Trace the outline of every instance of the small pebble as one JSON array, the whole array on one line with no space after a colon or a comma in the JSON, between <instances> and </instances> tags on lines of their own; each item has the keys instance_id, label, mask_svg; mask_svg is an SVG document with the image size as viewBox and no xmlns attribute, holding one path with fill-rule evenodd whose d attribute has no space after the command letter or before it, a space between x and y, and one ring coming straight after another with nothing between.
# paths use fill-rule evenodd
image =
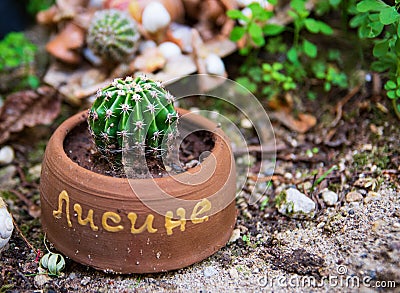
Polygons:
<instances>
[{"instance_id":1,"label":"small pebble","mask_svg":"<svg viewBox=\"0 0 400 293\"><path fill-rule=\"evenodd\" d=\"M369 191L367 195L365 199L364 198L364 203L366 203L366 204L372 201L377 201L381 200L382 197L381 196L379 193Z\"/></svg>"},{"instance_id":2,"label":"small pebble","mask_svg":"<svg viewBox=\"0 0 400 293\"><path fill-rule=\"evenodd\" d=\"M318 229L322 229L325 225L327 223L323 222L320 222L317 226Z\"/></svg>"},{"instance_id":3,"label":"small pebble","mask_svg":"<svg viewBox=\"0 0 400 293\"><path fill-rule=\"evenodd\" d=\"M333 206L337 203L338 199L338 194L334 192L329 190L326 190L322 192L322 198L325 203L329 206Z\"/></svg>"},{"instance_id":4,"label":"small pebble","mask_svg":"<svg viewBox=\"0 0 400 293\"><path fill-rule=\"evenodd\" d=\"M294 177L293 176L291 173L285 173L284 176L285 179L290 180Z\"/></svg>"},{"instance_id":5,"label":"small pebble","mask_svg":"<svg viewBox=\"0 0 400 293\"><path fill-rule=\"evenodd\" d=\"M363 197L359 192L348 192L350 193L346 194L346 201L349 202L353 202L360 201L364 198Z\"/></svg>"},{"instance_id":6,"label":"small pebble","mask_svg":"<svg viewBox=\"0 0 400 293\"><path fill-rule=\"evenodd\" d=\"M294 188L289 188L278 195L279 200L278 201L276 207L278 210L278 212L289 217L294 218L312 218L315 214L315 210L316 206L314 201L301 192Z\"/></svg>"},{"instance_id":7,"label":"small pebble","mask_svg":"<svg viewBox=\"0 0 400 293\"><path fill-rule=\"evenodd\" d=\"M231 236L229 240L229 244L230 243L237 241L240 237L240 229L234 229Z\"/></svg>"},{"instance_id":8,"label":"small pebble","mask_svg":"<svg viewBox=\"0 0 400 293\"><path fill-rule=\"evenodd\" d=\"M164 57L164 58L169 59L179 56L182 54L180 47L174 43L170 42L164 42L158 46L159 50Z\"/></svg>"},{"instance_id":9,"label":"small pebble","mask_svg":"<svg viewBox=\"0 0 400 293\"><path fill-rule=\"evenodd\" d=\"M253 127L253 126L250 120L246 118L245 118L241 120L240 124L242 128L249 129Z\"/></svg>"},{"instance_id":10,"label":"small pebble","mask_svg":"<svg viewBox=\"0 0 400 293\"><path fill-rule=\"evenodd\" d=\"M81 285L85 286L89 284L90 280L91 280L90 277L87 276L85 277L81 280Z\"/></svg>"},{"instance_id":11,"label":"small pebble","mask_svg":"<svg viewBox=\"0 0 400 293\"><path fill-rule=\"evenodd\" d=\"M51 277L50 277L46 274L44 272L42 273L41 274L39 269L39 274L37 274L34 278L34 282L36 286L36 287L41 288L47 283L51 280Z\"/></svg>"},{"instance_id":12,"label":"small pebble","mask_svg":"<svg viewBox=\"0 0 400 293\"><path fill-rule=\"evenodd\" d=\"M212 53L208 55L205 60L205 65L207 73L217 75L223 76L225 73L225 66L222 60L218 55Z\"/></svg>"},{"instance_id":13,"label":"small pebble","mask_svg":"<svg viewBox=\"0 0 400 293\"><path fill-rule=\"evenodd\" d=\"M32 166L34 167L29 168L28 172L30 176L30 179L33 181L35 181L39 179L41 174L41 169L42 165L41 164L37 164L37 165Z\"/></svg>"},{"instance_id":14,"label":"small pebble","mask_svg":"<svg viewBox=\"0 0 400 293\"><path fill-rule=\"evenodd\" d=\"M234 268L230 268L228 271L229 274L232 279L238 279L239 275L236 269Z\"/></svg>"},{"instance_id":15,"label":"small pebble","mask_svg":"<svg viewBox=\"0 0 400 293\"><path fill-rule=\"evenodd\" d=\"M4 147L0 149L0 165L5 165L9 164L13 161L14 157L14 150L9 146L4 146Z\"/></svg>"},{"instance_id":16,"label":"small pebble","mask_svg":"<svg viewBox=\"0 0 400 293\"><path fill-rule=\"evenodd\" d=\"M207 267L203 270L203 273L205 277L210 277L214 275L218 274L217 268L216 270L213 266L209 266Z\"/></svg>"},{"instance_id":17,"label":"small pebble","mask_svg":"<svg viewBox=\"0 0 400 293\"><path fill-rule=\"evenodd\" d=\"M16 175L17 171L16 167L13 165L9 165L0 169L0 190L2 189L6 190L7 189L11 189L18 183L14 177Z\"/></svg>"}]
</instances>

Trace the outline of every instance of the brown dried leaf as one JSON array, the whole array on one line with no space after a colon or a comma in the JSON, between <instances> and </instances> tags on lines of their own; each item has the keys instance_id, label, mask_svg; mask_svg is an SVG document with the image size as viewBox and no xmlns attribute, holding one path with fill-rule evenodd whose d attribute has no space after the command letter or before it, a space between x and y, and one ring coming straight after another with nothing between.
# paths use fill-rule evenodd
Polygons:
<instances>
[{"instance_id":1,"label":"brown dried leaf","mask_svg":"<svg viewBox=\"0 0 400 293\"><path fill-rule=\"evenodd\" d=\"M77 64L81 61L81 57L80 53L75 50L83 46L85 39L85 30L81 28L74 23L70 22L64 28L61 32L46 45L46 49L50 54L59 59L65 62L73 64Z\"/></svg>"},{"instance_id":2,"label":"brown dried leaf","mask_svg":"<svg viewBox=\"0 0 400 293\"><path fill-rule=\"evenodd\" d=\"M131 62L130 67L132 71L135 70L141 71L147 73L151 73L160 69L164 68L165 65L167 60L166 59L158 49L159 48L151 48L147 50L141 55L137 56L133 62Z\"/></svg>"},{"instance_id":3,"label":"brown dried leaf","mask_svg":"<svg viewBox=\"0 0 400 293\"><path fill-rule=\"evenodd\" d=\"M280 111L278 112L274 112L270 114L271 118L273 118L277 120L287 127L292 130L300 133L304 133L306 132L315 125L317 121L315 117L309 114L300 113L296 118L291 115L286 111Z\"/></svg>"},{"instance_id":4,"label":"brown dried leaf","mask_svg":"<svg viewBox=\"0 0 400 293\"><path fill-rule=\"evenodd\" d=\"M31 90L18 92L10 95L7 97L0 111L0 144L8 140L11 134L12 133L21 131L25 126L32 127L36 125L50 123L57 117L60 112L61 104L61 100L55 89L44 85L35 91Z\"/></svg>"}]
</instances>

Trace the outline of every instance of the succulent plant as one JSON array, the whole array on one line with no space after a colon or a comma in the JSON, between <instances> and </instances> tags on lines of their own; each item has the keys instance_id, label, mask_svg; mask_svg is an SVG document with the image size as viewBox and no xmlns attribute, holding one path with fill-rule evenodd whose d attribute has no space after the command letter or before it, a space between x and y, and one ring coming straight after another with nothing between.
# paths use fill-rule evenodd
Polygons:
<instances>
[{"instance_id":1,"label":"succulent plant","mask_svg":"<svg viewBox=\"0 0 400 293\"><path fill-rule=\"evenodd\" d=\"M112 60L117 62L121 62L136 51L138 42L140 35L135 21L125 12L113 9L108 9L106 10L102 10L95 13L91 21L87 36L87 43L89 48L97 55L105 60Z\"/></svg>"},{"instance_id":2,"label":"succulent plant","mask_svg":"<svg viewBox=\"0 0 400 293\"><path fill-rule=\"evenodd\" d=\"M102 89L98 90L95 101L89 111L88 119L89 125L89 129L100 152L106 156L115 160L120 161L122 150L127 147L123 145L125 137L129 143L129 147L147 151L147 154L151 154L162 155L166 150L177 134L176 124L178 115L173 105L174 97L164 88L160 82L152 80L144 76L140 76L135 78L127 77L124 79L115 79L112 84Z\"/></svg>"}]
</instances>

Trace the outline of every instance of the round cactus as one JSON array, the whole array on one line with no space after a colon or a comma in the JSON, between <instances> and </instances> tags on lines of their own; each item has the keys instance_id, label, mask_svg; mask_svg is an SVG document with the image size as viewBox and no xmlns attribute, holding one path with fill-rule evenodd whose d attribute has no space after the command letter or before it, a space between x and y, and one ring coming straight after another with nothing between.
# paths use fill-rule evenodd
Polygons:
<instances>
[{"instance_id":1,"label":"round cactus","mask_svg":"<svg viewBox=\"0 0 400 293\"><path fill-rule=\"evenodd\" d=\"M154 81L144 76L133 78L128 76L124 79L115 79L112 84L102 89L98 90L96 99L89 111L88 119L89 129L100 152L114 160L119 160L123 149L123 140L127 137L130 147L140 147L140 149L145 149L151 153L159 155L166 151L166 145L174 139L177 133L175 123L178 119L178 115L173 105L174 97L167 91L163 87L160 82Z\"/></svg>"},{"instance_id":2,"label":"round cactus","mask_svg":"<svg viewBox=\"0 0 400 293\"><path fill-rule=\"evenodd\" d=\"M110 60L120 62L124 60L128 56L132 54L136 51L139 38L140 38L136 22L126 13L115 9L110 9L106 10L102 10L95 13L92 19L87 35L87 43L89 48L97 55L105 60Z\"/></svg>"}]
</instances>

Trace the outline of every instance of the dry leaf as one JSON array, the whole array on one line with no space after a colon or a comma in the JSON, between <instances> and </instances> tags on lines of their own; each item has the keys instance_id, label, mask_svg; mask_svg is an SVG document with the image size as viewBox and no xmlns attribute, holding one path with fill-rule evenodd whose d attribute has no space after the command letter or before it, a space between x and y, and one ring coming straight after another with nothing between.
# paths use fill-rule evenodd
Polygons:
<instances>
[{"instance_id":1,"label":"dry leaf","mask_svg":"<svg viewBox=\"0 0 400 293\"><path fill-rule=\"evenodd\" d=\"M141 71L147 73L151 73L158 70L163 68L165 66L166 62L166 58L163 56L158 48L149 48L141 55L137 56L134 60L130 65L130 69L133 71L138 70L136 71Z\"/></svg>"},{"instance_id":2,"label":"dry leaf","mask_svg":"<svg viewBox=\"0 0 400 293\"><path fill-rule=\"evenodd\" d=\"M46 45L46 49L50 54L63 61L69 63L74 64L78 64L81 60L81 54L74 50L83 46L85 39L85 30L81 28L70 21L61 32Z\"/></svg>"},{"instance_id":3,"label":"dry leaf","mask_svg":"<svg viewBox=\"0 0 400 293\"><path fill-rule=\"evenodd\" d=\"M21 131L25 126L32 127L41 124L49 124L57 117L60 112L61 104L61 100L55 89L44 85L35 91L31 90L14 93L7 97L0 111L0 144L1 144L8 140L11 134L12 133Z\"/></svg>"},{"instance_id":4,"label":"dry leaf","mask_svg":"<svg viewBox=\"0 0 400 293\"><path fill-rule=\"evenodd\" d=\"M309 114L306 114L302 113L298 114L296 118L291 115L286 111L282 111L270 113L270 117L277 120L287 127L292 130L300 133L304 133L314 126L315 126L316 122L317 121L315 117Z\"/></svg>"}]
</instances>

